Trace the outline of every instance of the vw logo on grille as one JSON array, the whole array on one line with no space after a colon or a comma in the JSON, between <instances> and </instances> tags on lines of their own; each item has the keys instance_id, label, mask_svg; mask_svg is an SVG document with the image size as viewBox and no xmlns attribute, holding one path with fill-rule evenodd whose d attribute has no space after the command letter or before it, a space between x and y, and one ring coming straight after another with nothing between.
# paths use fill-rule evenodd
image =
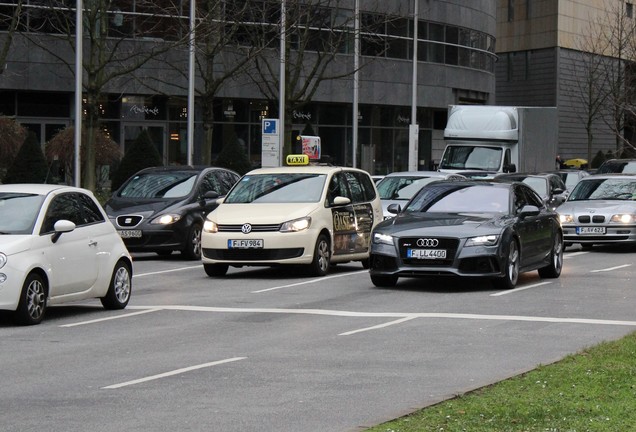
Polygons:
<instances>
[{"instance_id":1,"label":"vw logo on grille","mask_svg":"<svg viewBox=\"0 0 636 432\"><path fill-rule=\"evenodd\" d=\"M425 238L421 238L416 241L417 246L422 247L436 247L440 244L439 243L438 239Z\"/></svg>"},{"instance_id":2,"label":"vw logo on grille","mask_svg":"<svg viewBox=\"0 0 636 432\"><path fill-rule=\"evenodd\" d=\"M251 224L243 224L241 228L242 233L247 234L251 232L252 228Z\"/></svg>"}]
</instances>

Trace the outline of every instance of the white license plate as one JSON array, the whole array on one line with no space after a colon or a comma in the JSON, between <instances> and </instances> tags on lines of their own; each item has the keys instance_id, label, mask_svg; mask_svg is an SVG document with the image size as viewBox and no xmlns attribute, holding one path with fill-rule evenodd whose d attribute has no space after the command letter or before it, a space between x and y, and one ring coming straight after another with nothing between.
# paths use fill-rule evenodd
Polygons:
<instances>
[{"instance_id":1,"label":"white license plate","mask_svg":"<svg viewBox=\"0 0 636 432\"><path fill-rule=\"evenodd\" d=\"M118 230L118 232L121 238L141 238L142 236L142 231L140 230Z\"/></svg>"},{"instance_id":2,"label":"white license plate","mask_svg":"<svg viewBox=\"0 0 636 432\"><path fill-rule=\"evenodd\" d=\"M242 249L259 248L263 248L264 243L262 239L250 239L248 240L245 239L241 240L228 240L228 249Z\"/></svg>"},{"instance_id":3,"label":"white license plate","mask_svg":"<svg viewBox=\"0 0 636 432\"><path fill-rule=\"evenodd\" d=\"M607 232L606 231L605 227L577 227L576 230L577 234L604 234Z\"/></svg>"},{"instance_id":4,"label":"white license plate","mask_svg":"<svg viewBox=\"0 0 636 432\"><path fill-rule=\"evenodd\" d=\"M407 258L426 259L442 259L446 258L446 250L426 249L407 249Z\"/></svg>"}]
</instances>

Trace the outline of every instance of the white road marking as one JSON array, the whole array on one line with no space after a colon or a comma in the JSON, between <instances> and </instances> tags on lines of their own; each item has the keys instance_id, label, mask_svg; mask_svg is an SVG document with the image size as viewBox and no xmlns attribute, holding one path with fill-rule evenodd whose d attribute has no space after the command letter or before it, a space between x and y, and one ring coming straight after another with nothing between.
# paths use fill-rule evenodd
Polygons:
<instances>
[{"instance_id":1,"label":"white road marking","mask_svg":"<svg viewBox=\"0 0 636 432\"><path fill-rule=\"evenodd\" d=\"M403 318L386 323L370 327L360 329L342 333L339 334L339 336L346 336L358 333L387 327L392 325L397 324L411 320L418 317L413 316L409 316Z\"/></svg>"},{"instance_id":2,"label":"white road marking","mask_svg":"<svg viewBox=\"0 0 636 432\"><path fill-rule=\"evenodd\" d=\"M138 277L142 277L155 275L174 272L192 269L197 268L201 268L202 264L199 265L185 267L174 269L164 270L153 272L143 273L139 274L135 274L134 273L133 278Z\"/></svg>"},{"instance_id":3,"label":"white road marking","mask_svg":"<svg viewBox=\"0 0 636 432\"><path fill-rule=\"evenodd\" d=\"M586 251L577 251L579 252L565 253L564 255L564 259L569 259L567 258L575 257L581 255L587 254L590 252Z\"/></svg>"},{"instance_id":4,"label":"white road marking","mask_svg":"<svg viewBox=\"0 0 636 432\"><path fill-rule=\"evenodd\" d=\"M592 273L600 272L604 272L611 271L631 266L631 264L625 264L623 265L617 266L609 268L593 270L589 271Z\"/></svg>"},{"instance_id":5,"label":"white road marking","mask_svg":"<svg viewBox=\"0 0 636 432\"><path fill-rule=\"evenodd\" d=\"M112 316L86 321L79 322L71 324L60 325L60 327L64 327L66 328L95 323L123 318L127 318L133 316L147 313L156 312L161 310L159 307L154 309L149 309L131 313Z\"/></svg>"},{"instance_id":6,"label":"white road marking","mask_svg":"<svg viewBox=\"0 0 636 432\"><path fill-rule=\"evenodd\" d=\"M125 382L117 384L110 385L102 388L103 389L115 389L150 381L176 375L195 370L218 365L237 361L246 359L248 357L236 357L223 360L192 366L171 371L147 377Z\"/></svg>"},{"instance_id":7,"label":"white road marking","mask_svg":"<svg viewBox=\"0 0 636 432\"><path fill-rule=\"evenodd\" d=\"M547 281L545 282L541 282L524 286L509 290L498 292L499 293L490 294L490 296L500 296L517 292L532 288L549 284L553 283L551 282Z\"/></svg>"},{"instance_id":8,"label":"white road marking","mask_svg":"<svg viewBox=\"0 0 636 432\"><path fill-rule=\"evenodd\" d=\"M179 311L215 312L236 313L261 313L284 314L315 315L323 316L389 318L416 318L449 319L491 320L506 321L543 322L574 324L585 324L631 326L636 326L636 321L610 320L576 318L523 316L511 315L482 315L478 314L407 312L402 313L396 312L365 312L330 310L316 309L257 308L240 308L218 307L171 305L162 306L128 306L132 309L159 309Z\"/></svg>"},{"instance_id":9,"label":"white road marking","mask_svg":"<svg viewBox=\"0 0 636 432\"><path fill-rule=\"evenodd\" d=\"M309 280L301 282L279 286L264 289L250 292L253 293L259 293L271 291L291 287L309 284L320 282L331 279L342 277L349 276L361 273L368 272L368 270L359 271L328 276L316 278Z\"/></svg>"}]
</instances>

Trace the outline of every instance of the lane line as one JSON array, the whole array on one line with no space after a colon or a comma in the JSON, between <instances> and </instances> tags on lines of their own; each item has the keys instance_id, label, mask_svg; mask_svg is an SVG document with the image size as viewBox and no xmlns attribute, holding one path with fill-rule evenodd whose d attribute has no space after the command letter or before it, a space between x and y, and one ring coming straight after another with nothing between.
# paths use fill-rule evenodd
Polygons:
<instances>
[{"instance_id":1,"label":"lane line","mask_svg":"<svg viewBox=\"0 0 636 432\"><path fill-rule=\"evenodd\" d=\"M579 251L577 252L573 252L564 254L564 259L568 259L569 258L587 254L591 252L585 251Z\"/></svg>"},{"instance_id":2,"label":"lane line","mask_svg":"<svg viewBox=\"0 0 636 432\"><path fill-rule=\"evenodd\" d=\"M593 270L590 271L591 273L602 272L612 271L615 270L631 266L631 264L623 264L625 265L621 265L609 268Z\"/></svg>"},{"instance_id":3,"label":"lane line","mask_svg":"<svg viewBox=\"0 0 636 432\"><path fill-rule=\"evenodd\" d=\"M407 312L403 313L395 312L363 312L316 309L257 308L241 308L169 305L162 306L128 306L132 309L160 309L178 311L214 312L237 313L262 313L330 316L349 317L406 318L454 319L510 321L563 323L629 326L636 326L636 321L594 319L553 317L541 317L510 315L488 315L453 313L419 313Z\"/></svg>"},{"instance_id":4,"label":"lane line","mask_svg":"<svg viewBox=\"0 0 636 432\"><path fill-rule=\"evenodd\" d=\"M161 310L161 308L153 308L155 309L140 310L142 311L135 312L114 316L79 322L70 324L60 325L59 327L67 328L89 324L97 323L105 321L113 320L122 318L126 318L147 313L156 312Z\"/></svg>"},{"instance_id":5,"label":"lane line","mask_svg":"<svg viewBox=\"0 0 636 432\"><path fill-rule=\"evenodd\" d=\"M268 288L250 292L253 293L260 293L282 289L297 286L315 283L321 282L326 280L354 275L361 273L368 272L368 269L359 271L328 276L313 279L306 281L290 284Z\"/></svg>"},{"instance_id":6,"label":"lane line","mask_svg":"<svg viewBox=\"0 0 636 432\"><path fill-rule=\"evenodd\" d=\"M138 277L142 277L155 275L167 273L175 272L197 268L202 268L202 264L199 265L186 267L174 269L164 270L153 272L143 273L139 274L135 274L134 273L133 278Z\"/></svg>"},{"instance_id":7,"label":"lane line","mask_svg":"<svg viewBox=\"0 0 636 432\"><path fill-rule=\"evenodd\" d=\"M383 328L411 320L419 317L415 316L409 316L396 320L374 326L369 327L351 331L340 333L339 336L346 336L362 332Z\"/></svg>"},{"instance_id":8,"label":"lane line","mask_svg":"<svg viewBox=\"0 0 636 432\"><path fill-rule=\"evenodd\" d=\"M545 282L540 282L538 283L520 287L514 289L503 291L496 293L490 294L490 296L500 296L508 294L514 293L528 289L553 283L549 281L543 281Z\"/></svg>"},{"instance_id":9,"label":"lane line","mask_svg":"<svg viewBox=\"0 0 636 432\"><path fill-rule=\"evenodd\" d=\"M116 389L124 387L167 377L176 375L195 370L214 366L237 361L246 359L248 357L236 357L228 359L212 362L202 364L179 369L155 375L142 378L121 383L117 384L110 385L102 388L103 389Z\"/></svg>"}]
</instances>

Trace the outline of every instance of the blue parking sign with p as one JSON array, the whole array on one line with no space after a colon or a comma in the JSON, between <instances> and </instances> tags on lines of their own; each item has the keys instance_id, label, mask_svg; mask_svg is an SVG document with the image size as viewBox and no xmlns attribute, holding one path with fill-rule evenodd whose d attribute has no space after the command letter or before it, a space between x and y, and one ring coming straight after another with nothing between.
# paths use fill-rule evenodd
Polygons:
<instances>
[{"instance_id":1,"label":"blue parking sign with p","mask_svg":"<svg viewBox=\"0 0 636 432\"><path fill-rule=\"evenodd\" d=\"M277 127L278 119L263 119L263 126L262 133L265 134L277 134Z\"/></svg>"}]
</instances>

